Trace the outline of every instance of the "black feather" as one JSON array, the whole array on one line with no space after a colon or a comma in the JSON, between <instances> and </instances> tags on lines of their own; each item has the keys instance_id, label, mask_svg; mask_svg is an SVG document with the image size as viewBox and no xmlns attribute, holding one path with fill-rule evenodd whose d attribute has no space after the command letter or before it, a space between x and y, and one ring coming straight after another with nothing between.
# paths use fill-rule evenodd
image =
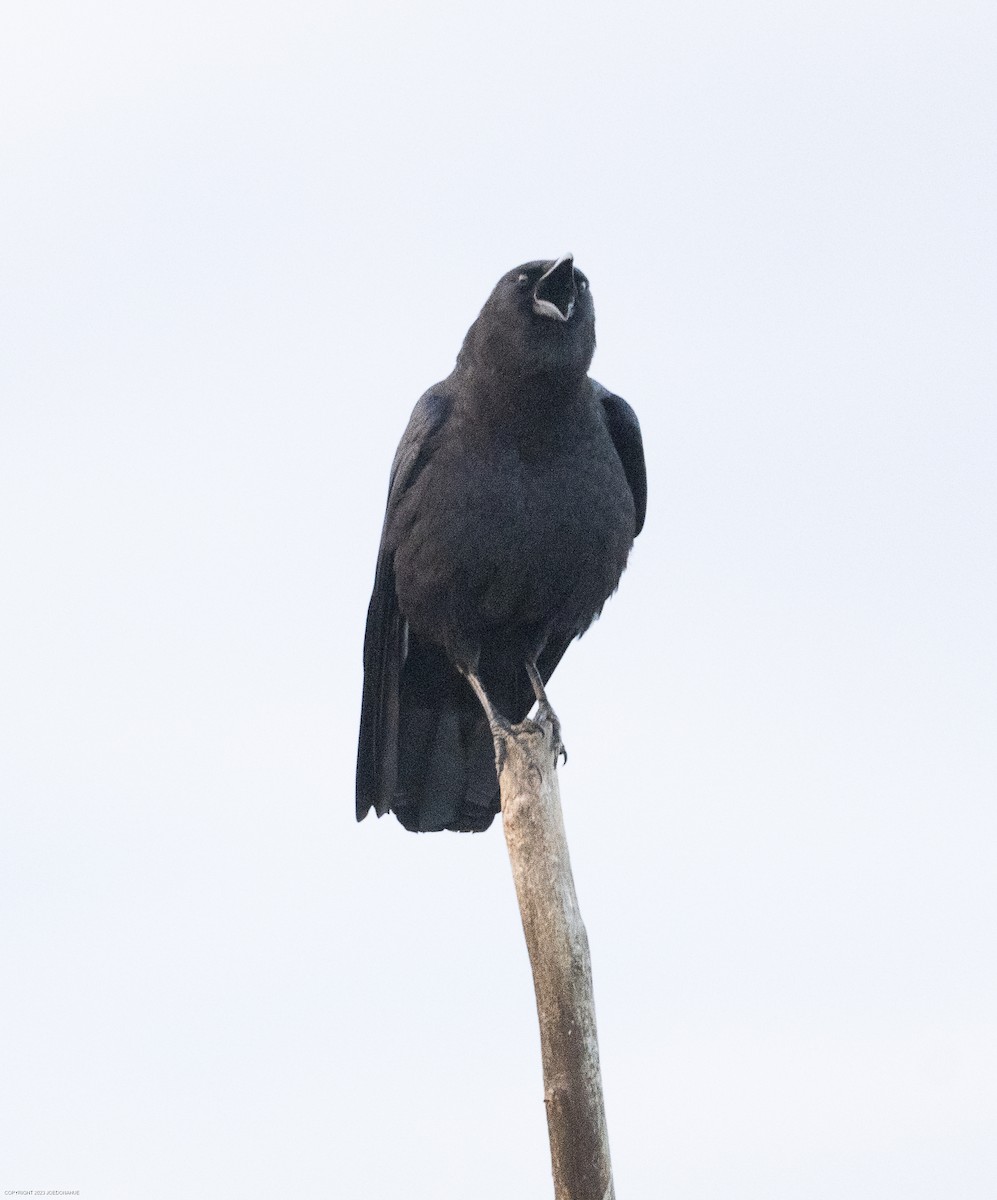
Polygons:
<instances>
[{"instance_id":1,"label":"black feather","mask_svg":"<svg viewBox=\"0 0 997 1200\"><path fill-rule=\"evenodd\" d=\"M631 406L586 375L595 346L593 305L585 278L566 260L524 264L502 278L469 331L452 374L419 400L395 456L364 645L364 683L357 774L357 816L393 811L406 829L486 829L500 807L490 728L464 674L474 670L497 710L514 723L524 719L535 701L525 664L534 661L546 682L572 639L586 630L617 586L646 509L646 477L639 425Z\"/></svg>"}]
</instances>

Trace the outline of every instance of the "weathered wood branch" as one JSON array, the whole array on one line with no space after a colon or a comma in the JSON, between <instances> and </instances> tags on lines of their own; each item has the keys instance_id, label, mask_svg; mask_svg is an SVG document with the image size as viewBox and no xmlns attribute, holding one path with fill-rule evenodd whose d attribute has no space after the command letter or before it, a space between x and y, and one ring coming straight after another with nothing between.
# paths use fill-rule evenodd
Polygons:
<instances>
[{"instance_id":1,"label":"weathered wood branch","mask_svg":"<svg viewBox=\"0 0 997 1200\"><path fill-rule=\"evenodd\" d=\"M528 721L496 736L504 830L533 974L541 1038L545 1098L556 1200L615 1200L601 1080L588 940L577 903L562 815L551 724L542 718L538 723Z\"/></svg>"}]
</instances>

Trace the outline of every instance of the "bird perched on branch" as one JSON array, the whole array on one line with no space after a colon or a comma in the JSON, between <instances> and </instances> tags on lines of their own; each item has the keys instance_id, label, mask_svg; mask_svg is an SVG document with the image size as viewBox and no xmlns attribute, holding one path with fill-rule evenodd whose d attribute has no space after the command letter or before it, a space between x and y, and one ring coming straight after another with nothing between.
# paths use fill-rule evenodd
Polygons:
<instances>
[{"instance_id":1,"label":"bird perched on branch","mask_svg":"<svg viewBox=\"0 0 997 1200\"><path fill-rule=\"evenodd\" d=\"M558 730L543 688L572 639L586 631L616 588L645 515L646 476L639 422L629 405L587 375L595 347L594 310L588 281L569 256L517 266L501 278L465 338L453 372L419 399L395 455L364 645L364 680L356 788L357 818L392 811L407 830L485 830L500 807L492 731L524 720L536 699Z\"/></svg>"}]
</instances>

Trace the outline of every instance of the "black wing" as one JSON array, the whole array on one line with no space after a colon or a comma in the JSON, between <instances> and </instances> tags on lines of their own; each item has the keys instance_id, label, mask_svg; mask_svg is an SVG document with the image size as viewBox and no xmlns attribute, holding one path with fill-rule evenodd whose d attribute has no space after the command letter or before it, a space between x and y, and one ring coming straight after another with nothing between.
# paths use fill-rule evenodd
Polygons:
<instances>
[{"instance_id":1,"label":"black wing","mask_svg":"<svg viewBox=\"0 0 997 1200\"><path fill-rule=\"evenodd\" d=\"M633 496L636 514L635 536L640 533L645 520L647 492L645 460L639 423L635 413L626 401L593 381L603 406L609 432L620 459Z\"/></svg>"},{"instance_id":2,"label":"black wing","mask_svg":"<svg viewBox=\"0 0 997 1200\"><path fill-rule=\"evenodd\" d=\"M431 441L449 413L450 400L437 392L427 392L416 405L396 453L391 470L388 497L372 596L369 604L364 645L364 677L356 784L357 820L361 820L373 805L380 817L389 810L396 785L398 770L399 679L406 652L407 626L397 604L393 557L388 534L398 502L415 480L431 451Z\"/></svg>"},{"instance_id":3,"label":"black wing","mask_svg":"<svg viewBox=\"0 0 997 1200\"><path fill-rule=\"evenodd\" d=\"M623 467L634 501L636 519L634 536L640 533L645 521L647 492L645 463L639 422L634 411L626 401L594 380L593 385L604 410L608 430ZM572 635L567 637L555 638L548 642L538 659L538 668L546 684L573 639ZM524 717L532 703L532 691L528 684L519 687Z\"/></svg>"}]
</instances>

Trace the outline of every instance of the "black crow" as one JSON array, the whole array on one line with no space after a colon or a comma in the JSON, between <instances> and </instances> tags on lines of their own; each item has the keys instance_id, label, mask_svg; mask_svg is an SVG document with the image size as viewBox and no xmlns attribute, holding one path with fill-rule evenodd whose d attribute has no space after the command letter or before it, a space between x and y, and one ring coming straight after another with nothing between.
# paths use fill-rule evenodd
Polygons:
<instances>
[{"instance_id":1,"label":"black crow","mask_svg":"<svg viewBox=\"0 0 997 1200\"><path fill-rule=\"evenodd\" d=\"M586 630L616 588L645 515L646 477L639 423L630 406L587 375L595 347L594 311L589 284L570 256L518 266L501 278L465 338L453 372L419 399L395 456L364 643L364 680L356 788L357 820L374 807L379 817L391 810L408 830L485 830L500 806L491 728L524 720L536 698L552 718L543 688L571 640Z\"/></svg>"}]
</instances>

